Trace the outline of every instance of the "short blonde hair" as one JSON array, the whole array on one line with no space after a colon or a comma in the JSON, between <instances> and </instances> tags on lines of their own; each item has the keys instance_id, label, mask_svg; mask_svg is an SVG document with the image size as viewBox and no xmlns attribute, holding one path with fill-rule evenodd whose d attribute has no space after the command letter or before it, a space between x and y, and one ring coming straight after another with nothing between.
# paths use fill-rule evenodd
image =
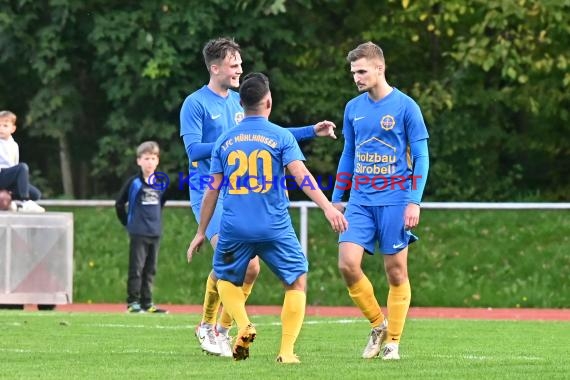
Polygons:
<instances>
[{"instance_id":1,"label":"short blonde hair","mask_svg":"<svg viewBox=\"0 0 570 380\"><path fill-rule=\"evenodd\" d=\"M0 111L0 119L9 119L11 123L15 125L16 123L17 117L13 112L6 110L2 110L4 111Z\"/></svg>"},{"instance_id":2,"label":"short blonde hair","mask_svg":"<svg viewBox=\"0 0 570 380\"><path fill-rule=\"evenodd\" d=\"M384 63L384 55L382 50L379 46L372 42L368 41L359 45L354 49L348 53L347 58L347 62L353 62L362 58L371 59L379 59Z\"/></svg>"},{"instance_id":3,"label":"short blonde hair","mask_svg":"<svg viewBox=\"0 0 570 380\"><path fill-rule=\"evenodd\" d=\"M154 154L158 156L159 156L160 152L159 144L154 141L146 141L142 143L137 147L136 155L137 153L137 158L139 158L144 154Z\"/></svg>"}]
</instances>

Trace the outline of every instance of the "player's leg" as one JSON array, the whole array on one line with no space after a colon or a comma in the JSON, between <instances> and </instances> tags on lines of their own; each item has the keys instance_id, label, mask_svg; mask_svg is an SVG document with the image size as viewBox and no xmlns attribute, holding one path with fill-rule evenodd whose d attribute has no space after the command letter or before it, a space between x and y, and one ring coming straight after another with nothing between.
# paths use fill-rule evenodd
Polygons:
<instances>
[{"instance_id":1,"label":"player's leg","mask_svg":"<svg viewBox=\"0 0 570 380\"><path fill-rule=\"evenodd\" d=\"M203 351L213 355L221 355L221 351L217 335L215 329L216 314L219 308L221 301L218 293L217 284L217 279L212 271L208 276L206 283L206 287L204 296L202 320L196 327L195 334Z\"/></svg>"},{"instance_id":2,"label":"player's leg","mask_svg":"<svg viewBox=\"0 0 570 380\"><path fill-rule=\"evenodd\" d=\"M407 247L393 255L385 255L384 259L384 263L389 285L388 303L387 305L389 318L388 340L392 342L399 343L404 326L411 299L411 289L407 269L408 248Z\"/></svg>"},{"instance_id":3,"label":"player's leg","mask_svg":"<svg viewBox=\"0 0 570 380\"><path fill-rule=\"evenodd\" d=\"M285 288L285 294L281 316L282 328L282 333L280 349L277 359L279 363L301 363L294 351L295 344L303 323L306 305L306 274L308 270L308 263L293 229L292 226L285 236L280 236L278 241L272 242L260 243L258 251L262 259L283 283Z\"/></svg>"},{"instance_id":4,"label":"player's leg","mask_svg":"<svg viewBox=\"0 0 570 380\"><path fill-rule=\"evenodd\" d=\"M250 260L248 265L244 281L242 288L246 301L250 294L253 287L254 283L258 276L260 271L260 266L259 259L257 256ZM218 332L224 334L228 334L230 329L232 325L232 320L230 315L222 307L222 310L218 324L217 328Z\"/></svg>"},{"instance_id":5,"label":"player's leg","mask_svg":"<svg viewBox=\"0 0 570 380\"><path fill-rule=\"evenodd\" d=\"M380 249L384 254L384 265L389 287L387 304L388 314L388 320L387 343L383 353L383 359L399 359L399 344L404 327L411 300L411 290L407 267L408 245L416 241L417 237L405 229L403 217L405 206L387 206L378 208L378 222L380 226Z\"/></svg>"},{"instance_id":6,"label":"player's leg","mask_svg":"<svg viewBox=\"0 0 570 380\"><path fill-rule=\"evenodd\" d=\"M241 287L226 280L218 280L218 288L224 307L231 317L235 320L238 327L238 331L235 343L232 349L232 355L235 360L246 360L249 356L249 346L254 340L256 335L256 331L247 314L245 307L245 297Z\"/></svg>"},{"instance_id":7,"label":"player's leg","mask_svg":"<svg viewBox=\"0 0 570 380\"><path fill-rule=\"evenodd\" d=\"M389 284L389 290L387 302L388 320L387 342L382 355L384 360L399 359L399 345L410 304L411 298L411 289L407 272L407 263L408 249L407 247L397 253L392 255L385 255L384 262L386 272Z\"/></svg>"},{"instance_id":8,"label":"player's leg","mask_svg":"<svg viewBox=\"0 0 570 380\"><path fill-rule=\"evenodd\" d=\"M201 324L206 324L213 328L215 326L216 322L217 315L221 302L218 292L217 285L218 278L215 275L213 269L209 274L206 283L206 290L204 296L203 310ZM218 239L218 235L216 234L210 237L210 242L213 249L215 251L217 244Z\"/></svg>"},{"instance_id":9,"label":"player's leg","mask_svg":"<svg viewBox=\"0 0 570 380\"><path fill-rule=\"evenodd\" d=\"M218 292L217 283L218 279L212 270L208 275L206 283L201 321L195 330L195 334L203 351L213 355L221 355L222 353L215 329L217 316L221 302ZM217 245L219 228L221 219L222 208L222 203L218 200L213 216L206 230L206 235L211 245L215 251ZM199 223L200 204L194 204L192 210L196 219Z\"/></svg>"},{"instance_id":10,"label":"player's leg","mask_svg":"<svg viewBox=\"0 0 570 380\"><path fill-rule=\"evenodd\" d=\"M349 204L345 216L349 223L348 230L341 234L339 238L339 269L346 283L350 297L370 323L371 329L368 342L362 354L362 358L374 358L380 353L382 343L386 338L386 321L374 292L372 284L361 268L362 261L365 250L370 253L374 252L377 233L373 215L368 207Z\"/></svg>"},{"instance_id":11,"label":"player's leg","mask_svg":"<svg viewBox=\"0 0 570 380\"><path fill-rule=\"evenodd\" d=\"M238 326L238 333L232 354L235 360L243 360L249 358L249 346L253 342L256 335L255 329L250 321L245 308L245 298L241 286L243 283L248 264L254 255L254 249L252 244L231 241L220 239L217 246L214 256L213 263L215 275L219 278L217 285L221 300L226 310Z\"/></svg>"},{"instance_id":12,"label":"player's leg","mask_svg":"<svg viewBox=\"0 0 570 380\"><path fill-rule=\"evenodd\" d=\"M223 309L222 310L219 322L216 327L217 316L221 305L221 301L218 293L217 280L218 280L213 271L208 276L204 298L202 320L196 331L202 347L205 351L209 353L226 357L232 357L232 351L231 338L228 334L232 324L232 319L228 312ZM206 230L206 234L214 250L216 249L223 208L222 200L218 200L214 213ZM249 295L254 282L259 272L259 260L253 259L248 267L248 272L242 287L246 300ZM193 205L192 208L197 221L199 220L200 205ZM209 344L215 336L217 347ZM199 332L202 337L208 335L208 340L200 339Z\"/></svg>"},{"instance_id":13,"label":"player's leg","mask_svg":"<svg viewBox=\"0 0 570 380\"><path fill-rule=\"evenodd\" d=\"M288 364L296 364L301 362L294 351L294 347L302 326L305 314L306 304L306 273L297 278L293 284L289 285L285 285L285 294L281 316L282 328L282 333L280 349L277 359L278 362Z\"/></svg>"},{"instance_id":14,"label":"player's leg","mask_svg":"<svg viewBox=\"0 0 570 380\"><path fill-rule=\"evenodd\" d=\"M231 316L223 306L221 313L217 326L216 325L218 343L220 347L220 356L232 357L232 346L231 341L232 339L229 333L233 321ZM256 256L249 262L243 284L241 288L246 301L250 294L254 283L259 273L260 269L259 258Z\"/></svg>"}]
</instances>

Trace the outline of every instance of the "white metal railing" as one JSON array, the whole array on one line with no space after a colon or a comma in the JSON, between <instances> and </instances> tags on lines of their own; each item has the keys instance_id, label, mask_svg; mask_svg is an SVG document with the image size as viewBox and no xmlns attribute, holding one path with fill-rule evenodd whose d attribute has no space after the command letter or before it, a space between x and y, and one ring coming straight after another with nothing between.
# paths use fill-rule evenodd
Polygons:
<instances>
[{"instance_id":1,"label":"white metal railing","mask_svg":"<svg viewBox=\"0 0 570 380\"><path fill-rule=\"evenodd\" d=\"M570 203L534 202L505 202L501 203L497 202L426 202L422 204L422 209L470 210L570 210ZM113 200L41 200L37 202L42 206L69 207L113 207L115 203ZM308 243L308 209L318 207L315 203L308 201L294 201L290 203L290 207L300 209L300 242L304 252L307 253ZM168 201L165 206L172 207L189 207L189 201Z\"/></svg>"}]
</instances>

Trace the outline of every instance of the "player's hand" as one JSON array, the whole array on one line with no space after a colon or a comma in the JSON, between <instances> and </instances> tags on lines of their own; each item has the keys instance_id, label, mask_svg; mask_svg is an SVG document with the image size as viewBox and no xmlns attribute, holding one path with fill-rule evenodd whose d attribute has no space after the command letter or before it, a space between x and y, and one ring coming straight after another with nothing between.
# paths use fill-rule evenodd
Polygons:
<instances>
[{"instance_id":1,"label":"player's hand","mask_svg":"<svg viewBox=\"0 0 570 380\"><path fill-rule=\"evenodd\" d=\"M333 207L339 211L340 212L344 214L345 210L345 206L341 203L333 203Z\"/></svg>"},{"instance_id":2,"label":"player's hand","mask_svg":"<svg viewBox=\"0 0 570 380\"><path fill-rule=\"evenodd\" d=\"M345 232L348 227L348 222L344 216L342 212L341 212L332 205L324 211L325 212L325 216L331 225L331 226L335 232Z\"/></svg>"},{"instance_id":3,"label":"player's hand","mask_svg":"<svg viewBox=\"0 0 570 380\"><path fill-rule=\"evenodd\" d=\"M197 233L194 238L190 244L188 249L187 252L187 262L190 263L192 259L194 254L199 252L199 250L204 242L205 238L204 234L201 234Z\"/></svg>"},{"instance_id":4,"label":"player's hand","mask_svg":"<svg viewBox=\"0 0 570 380\"><path fill-rule=\"evenodd\" d=\"M405 228L407 229L411 229L415 227L419 224L420 212L420 206L416 204L412 203L411 203L409 204L408 204L405 210L404 216Z\"/></svg>"},{"instance_id":5,"label":"player's hand","mask_svg":"<svg viewBox=\"0 0 570 380\"><path fill-rule=\"evenodd\" d=\"M329 137L333 139L337 139L334 130L336 126L333 122L325 120L315 124L314 129L316 136L323 137Z\"/></svg>"}]
</instances>

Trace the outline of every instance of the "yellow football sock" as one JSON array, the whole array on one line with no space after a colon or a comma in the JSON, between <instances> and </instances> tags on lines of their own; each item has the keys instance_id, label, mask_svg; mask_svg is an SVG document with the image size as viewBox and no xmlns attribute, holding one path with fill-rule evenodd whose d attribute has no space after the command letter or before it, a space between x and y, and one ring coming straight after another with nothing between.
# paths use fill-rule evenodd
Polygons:
<instances>
[{"instance_id":1,"label":"yellow football sock","mask_svg":"<svg viewBox=\"0 0 570 380\"><path fill-rule=\"evenodd\" d=\"M203 311L203 317L202 322L207 323L213 326L215 325L218 311L220 304L220 299L216 285L216 283L209 274L206 285L206 291L204 296Z\"/></svg>"},{"instance_id":2,"label":"yellow football sock","mask_svg":"<svg viewBox=\"0 0 570 380\"><path fill-rule=\"evenodd\" d=\"M282 328L282 335L280 351L279 355L294 355L294 346L302 326L305 314L306 300L306 294L304 291L296 290L286 290L281 314Z\"/></svg>"},{"instance_id":3,"label":"yellow football sock","mask_svg":"<svg viewBox=\"0 0 570 380\"><path fill-rule=\"evenodd\" d=\"M355 303L370 322L371 326L374 327L380 326L384 322L384 317L379 304L374 294L374 290L372 284L365 274L360 280L348 288L349 294Z\"/></svg>"},{"instance_id":4,"label":"yellow football sock","mask_svg":"<svg viewBox=\"0 0 570 380\"><path fill-rule=\"evenodd\" d=\"M407 281L397 286L390 285L387 304L388 312L388 338L387 342L399 343L403 330L411 299L411 289L409 280L405 280Z\"/></svg>"},{"instance_id":5,"label":"yellow football sock","mask_svg":"<svg viewBox=\"0 0 570 380\"><path fill-rule=\"evenodd\" d=\"M217 287L224 307L234 321L235 320L237 325L240 330L246 328L250 323L245 307L245 297L241 288L225 280L218 280Z\"/></svg>"},{"instance_id":6,"label":"yellow football sock","mask_svg":"<svg viewBox=\"0 0 570 380\"><path fill-rule=\"evenodd\" d=\"M254 283L245 283L245 281L242 285L242 290L245 297L246 302L248 298L251 293Z\"/></svg>"},{"instance_id":7,"label":"yellow football sock","mask_svg":"<svg viewBox=\"0 0 570 380\"><path fill-rule=\"evenodd\" d=\"M231 329L233 319L232 318L225 308L223 308L222 311L219 322L220 326L227 330ZM245 297L245 301L247 301L247 299L251 293L252 288L254 283L243 283L242 288L243 293Z\"/></svg>"}]
</instances>

